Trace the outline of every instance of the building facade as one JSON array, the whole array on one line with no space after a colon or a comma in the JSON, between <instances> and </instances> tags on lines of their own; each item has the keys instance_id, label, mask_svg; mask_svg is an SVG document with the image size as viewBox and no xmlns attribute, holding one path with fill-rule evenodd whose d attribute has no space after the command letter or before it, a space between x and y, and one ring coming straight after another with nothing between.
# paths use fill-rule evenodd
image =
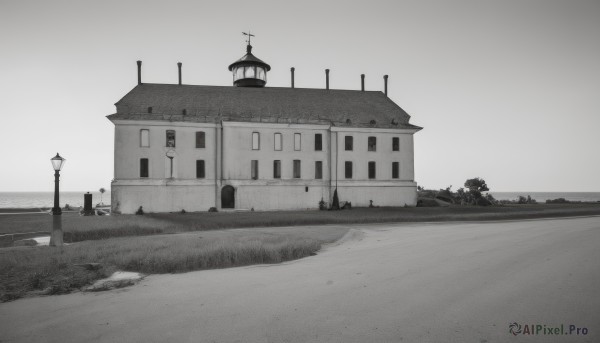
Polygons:
<instances>
[{"instance_id":1,"label":"building facade","mask_svg":"<svg viewBox=\"0 0 600 343\"><path fill-rule=\"evenodd\" d=\"M330 205L336 188L340 201L350 201L353 206L391 206L414 206L417 200L414 167L413 135L422 128L409 124L410 116L381 92L343 90L264 87L270 66L254 56L249 45L247 54L228 68L233 72L234 87L184 85L180 84L147 84L141 82L141 62L138 62L138 85L116 104L117 112L108 116L115 126L114 179L111 186L113 212L134 213L141 205L146 212L205 211L212 207L263 210L308 209L318 208L320 200Z\"/></svg>"}]
</instances>

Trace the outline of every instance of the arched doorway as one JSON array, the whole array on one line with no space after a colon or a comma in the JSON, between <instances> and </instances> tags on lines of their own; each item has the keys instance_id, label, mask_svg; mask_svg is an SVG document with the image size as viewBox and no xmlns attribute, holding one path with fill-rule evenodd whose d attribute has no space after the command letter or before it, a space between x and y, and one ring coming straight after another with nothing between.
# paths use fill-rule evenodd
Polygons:
<instances>
[{"instance_id":1,"label":"arched doorway","mask_svg":"<svg viewBox=\"0 0 600 343\"><path fill-rule=\"evenodd\" d=\"M224 208L235 208L235 188L229 185L227 185L222 188L221 193L221 203L222 201L221 207Z\"/></svg>"}]
</instances>

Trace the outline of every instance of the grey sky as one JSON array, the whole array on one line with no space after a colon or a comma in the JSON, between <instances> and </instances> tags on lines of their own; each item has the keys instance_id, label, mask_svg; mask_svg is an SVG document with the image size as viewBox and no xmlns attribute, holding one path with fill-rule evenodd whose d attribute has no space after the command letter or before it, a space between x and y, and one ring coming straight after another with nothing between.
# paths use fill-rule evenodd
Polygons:
<instances>
[{"instance_id":1,"label":"grey sky","mask_svg":"<svg viewBox=\"0 0 600 343\"><path fill-rule=\"evenodd\" d=\"M243 31L250 29L255 36L253 53L271 65L267 86L286 87L290 84L289 67L296 67L296 87L324 88L324 68L331 68L331 88L360 89L360 73L365 73L367 90L383 90L383 74L389 74L389 96L412 116L411 123L426 128L415 135L415 158L416 182L429 188L460 187L468 177L483 177L494 191L600 191L600 146L598 101L600 92L600 1L499 0L495 1L210 1L0 1L0 116L0 142L5 165L0 173L0 191L52 191L53 177L49 160L58 151L68 160L61 177L62 189L81 191L109 188L113 173L113 125L104 117L114 112L114 103L136 85L136 60L143 60L143 81L151 83L177 83L177 61L183 62L183 83L230 86L233 81L227 66L245 53Z\"/></svg>"}]
</instances>

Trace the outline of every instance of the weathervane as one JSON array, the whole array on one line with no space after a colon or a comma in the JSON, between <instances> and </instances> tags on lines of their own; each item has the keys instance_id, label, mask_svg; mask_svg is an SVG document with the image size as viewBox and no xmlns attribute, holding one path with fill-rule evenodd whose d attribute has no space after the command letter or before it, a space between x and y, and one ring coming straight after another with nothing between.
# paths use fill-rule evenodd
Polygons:
<instances>
[{"instance_id":1,"label":"weathervane","mask_svg":"<svg viewBox=\"0 0 600 343\"><path fill-rule=\"evenodd\" d=\"M248 33L242 32L244 36L245 35L248 36L248 40L246 41L248 45L251 45L251 37L256 36L252 34L251 34L249 29Z\"/></svg>"}]
</instances>

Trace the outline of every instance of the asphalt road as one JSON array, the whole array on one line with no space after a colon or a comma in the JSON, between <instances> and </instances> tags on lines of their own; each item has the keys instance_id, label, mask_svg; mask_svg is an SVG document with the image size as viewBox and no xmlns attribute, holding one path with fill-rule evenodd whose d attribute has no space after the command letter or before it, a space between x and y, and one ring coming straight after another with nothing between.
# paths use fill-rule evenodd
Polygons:
<instances>
[{"instance_id":1,"label":"asphalt road","mask_svg":"<svg viewBox=\"0 0 600 343\"><path fill-rule=\"evenodd\" d=\"M326 248L316 256L279 265L257 266L169 275L150 276L136 286L114 291L24 299L0 305L0 341L9 342L358 342L600 342L600 217L476 223L436 223L367 225L354 228L340 243ZM543 328L561 328L567 333L573 324L580 329L579 334L563 335L543 335ZM531 325L541 325L538 335L524 335ZM508 331L510 323L517 323L522 331L515 336Z\"/></svg>"}]
</instances>

